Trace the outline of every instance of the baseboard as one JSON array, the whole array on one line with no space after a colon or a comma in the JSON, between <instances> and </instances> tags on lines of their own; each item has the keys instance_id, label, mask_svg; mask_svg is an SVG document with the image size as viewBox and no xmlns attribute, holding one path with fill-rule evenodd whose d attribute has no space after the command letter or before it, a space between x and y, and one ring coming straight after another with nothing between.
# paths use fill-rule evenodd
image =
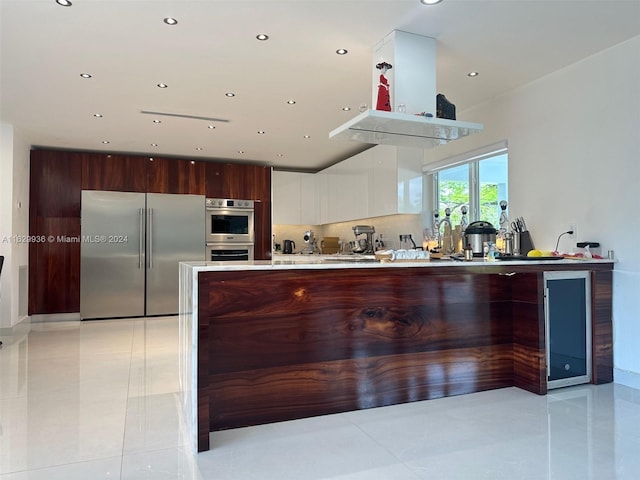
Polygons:
<instances>
[{"instance_id":1,"label":"baseboard","mask_svg":"<svg viewBox=\"0 0 640 480\"><path fill-rule=\"evenodd\" d=\"M80 315L79 311L74 313L51 314L47 314L31 315L31 323L59 322L64 321L80 321Z\"/></svg>"},{"instance_id":2,"label":"baseboard","mask_svg":"<svg viewBox=\"0 0 640 480\"><path fill-rule=\"evenodd\" d=\"M0 328L0 340L3 344L8 345L14 343L25 336L30 331L31 327L31 320L29 316L25 316L21 321L11 327Z\"/></svg>"},{"instance_id":3,"label":"baseboard","mask_svg":"<svg viewBox=\"0 0 640 480\"><path fill-rule=\"evenodd\" d=\"M618 384L624 385L636 389L640 389L640 373L633 372L614 368L614 382Z\"/></svg>"}]
</instances>

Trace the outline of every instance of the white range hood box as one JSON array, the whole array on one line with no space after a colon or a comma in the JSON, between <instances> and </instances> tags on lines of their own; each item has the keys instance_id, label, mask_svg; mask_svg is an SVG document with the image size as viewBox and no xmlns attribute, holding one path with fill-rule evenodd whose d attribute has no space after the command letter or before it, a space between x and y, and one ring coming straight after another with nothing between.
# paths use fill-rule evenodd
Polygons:
<instances>
[{"instance_id":1,"label":"white range hood box","mask_svg":"<svg viewBox=\"0 0 640 480\"><path fill-rule=\"evenodd\" d=\"M382 144L426 148L433 148L483 130L482 124L427 117L402 113L373 110L369 110L362 113L350 121L330 132L329 137L339 139L374 144Z\"/></svg>"},{"instance_id":2,"label":"white range hood box","mask_svg":"<svg viewBox=\"0 0 640 480\"><path fill-rule=\"evenodd\" d=\"M483 130L483 124L436 118L436 39L401 31L392 31L373 48L372 71L372 105L376 106L380 73L375 64L386 62L393 66L384 74L388 81L391 107L393 111L369 110L362 113L350 121L330 132L329 137L372 144L381 144L427 148L432 148ZM417 114L424 112L432 114L433 118Z\"/></svg>"}]
</instances>

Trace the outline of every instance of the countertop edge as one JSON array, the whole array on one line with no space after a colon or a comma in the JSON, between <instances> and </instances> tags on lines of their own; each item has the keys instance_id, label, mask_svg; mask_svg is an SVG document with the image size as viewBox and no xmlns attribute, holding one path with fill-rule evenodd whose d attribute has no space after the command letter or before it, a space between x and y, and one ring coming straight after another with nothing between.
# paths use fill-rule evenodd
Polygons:
<instances>
[{"instance_id":1,"label":"countertop edge","mask_svg":"<svg viewBox=\"0 0 640 480\"><path fill-rule=\"evenodd\" d=\"M350 261L344 262L314 260L307 261L290 261L284 260L237 262L179 262L183 265L197 271L244 271L277 270L322 269L365 269L418 267L423 268L445 268L458 267L481 268L502 268L512 266L557 265L569 265L574 266L599 264L614 264L617 260L605 259L575 260L571 259L532 261L489 261L477 260L470 262L462 262L446 260L438 260L407 262Z\"/></svg>"}]
</instances>

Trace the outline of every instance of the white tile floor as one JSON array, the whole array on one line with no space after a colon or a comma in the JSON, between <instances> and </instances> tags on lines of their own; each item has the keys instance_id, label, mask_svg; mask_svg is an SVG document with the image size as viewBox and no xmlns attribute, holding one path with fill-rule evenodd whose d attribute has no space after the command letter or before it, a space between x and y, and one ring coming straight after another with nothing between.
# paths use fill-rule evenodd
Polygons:
<instances>
[{"instance_id":1,"label":"white tile floor","mask_svg":"<svg viewBox=\"0 0 640 480\"><path fill-rule=\"evenodd\" d=\"M542 397L515 388L221 432L212 435L212 451L194 455L186 451L178 414L177 347L177 319L165 318L34 324L27 336L0 348L0 480L199 479L232 480L305 480L534 479L599 480L640 478L640 391L617 385L571 387Z\"/></svg>"}]
</instances>

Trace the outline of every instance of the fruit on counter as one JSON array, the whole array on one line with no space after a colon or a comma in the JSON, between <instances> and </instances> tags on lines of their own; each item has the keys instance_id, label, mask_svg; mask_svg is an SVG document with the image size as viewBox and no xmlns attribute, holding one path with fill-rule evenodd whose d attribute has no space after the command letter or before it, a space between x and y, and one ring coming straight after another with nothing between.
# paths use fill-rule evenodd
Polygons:
<instances>
[{"instance_id":1,"label":"fruit on counter","mask_svg":"<svg viewBox=\"0 0 640 480\"><path fill-rule=\"evenodd\" d=\"M530 250L527 254L528 257L544 257L561 256L558 252L554 251L539 250L535 249L534 250Z\"/></svg>"}]
</instances>

